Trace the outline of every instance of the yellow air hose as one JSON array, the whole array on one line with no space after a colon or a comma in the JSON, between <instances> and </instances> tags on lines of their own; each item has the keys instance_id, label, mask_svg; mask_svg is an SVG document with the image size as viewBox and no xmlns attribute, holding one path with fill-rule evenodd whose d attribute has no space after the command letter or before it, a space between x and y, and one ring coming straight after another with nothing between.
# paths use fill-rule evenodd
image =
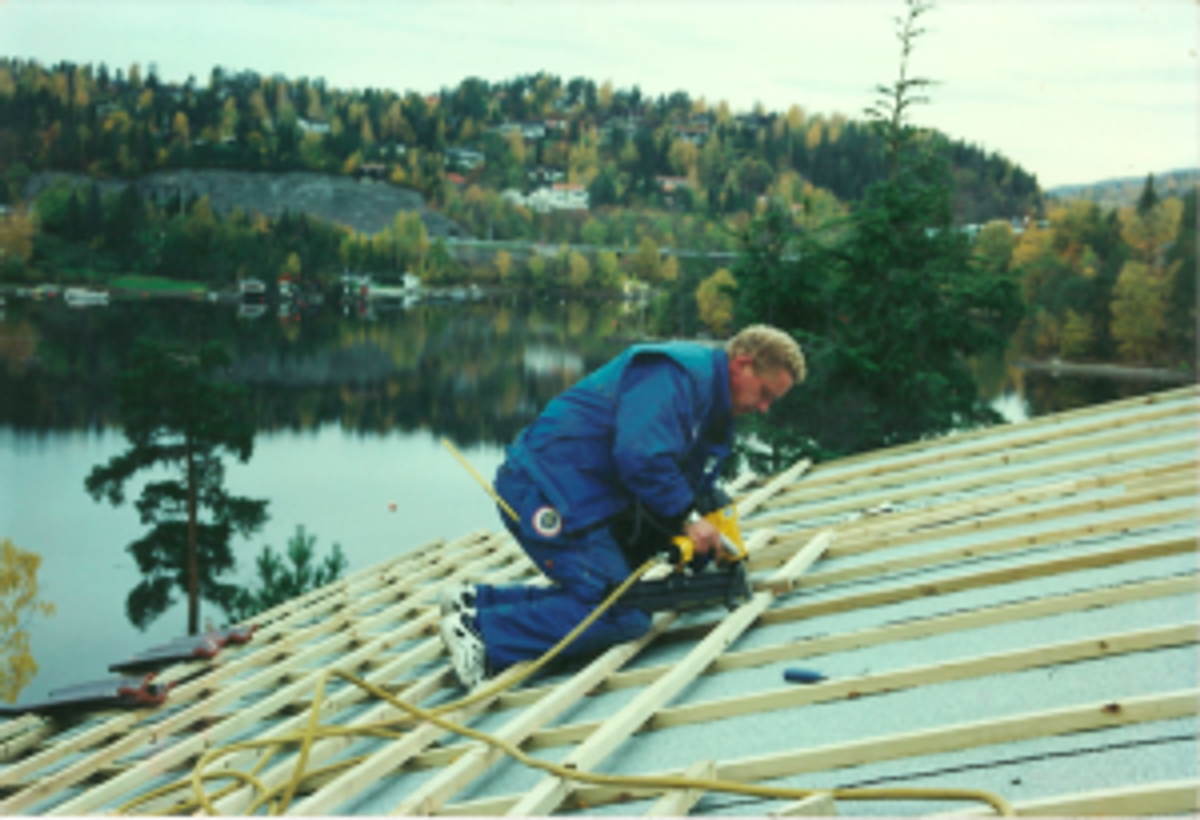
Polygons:
<instances>
[{"instance_id":1,"label":"yellow air hose","mask_svg":"<svg viewBox=\"0 0 1200 820\"><path fill-rule=\"evenodd\" d=\"M253 815L266 805L271 816L285 813L306 779L326 776L361 763L368 755L350 758L309 771L306 766L313 743L322 739L355 735L395 738L403 736L394 727L414 718L497 748L520 763L569 780L618 788L665 789L694 789L776 799L799 800L825 794L835 800L927 800L984 802L1005 817L1016 814L1005 798L982 790L935 788L804 789L747 784L742 782L667 776L629 776L596 774L530 757L516 745L442 717L446 713L466 707L495 696L525 681L557 656L605 612L658 561L652 558L637 569L568 634L536 661L518 665L459 700L429 710L396 697L380 687L342 670L329 669L320 676L310 709L310 719L302 732L231 744L205 752L196 763L190 777L162 786L120 806L117 813L127 814L139 806L190 786L195 798L154 813L192 813L200 809L211 815L218 814L214 803L243 785L249 785L257 795L241 814ZM359 726L326 726L319 722L326 684L334 677L347 681L410 716ZM300 744L292 776L285 782L269 788L257 777L280 748ZM206 773L205 767L219 759L244 750L266 749L249 773L228 769ZM514 521L515 513L445 438L443 443ZM205 783L222 780L235 780L212 794L205 792Z\"/></svg>"},{"instance_id":2,"label":"yellow air hose","mask_svg":"<svg viewBox=\"0 0 1200 820\"><path fill-rule=\"evenodd\" d=\"M204 753L194 766L191 776L151 791L119 807L118 812L124 814L190 785L195 798L154 813L192 813L198 810L214 815L218 813L213 803L242 785L249 785L257 795L241 814L252 815L266 805L271 816L285 813L305 781L354 766L368 757L364 755L309 771L305 768L312 745L321 739L354 735L396 738L402 736L394 727L410 721L408 717L358 726L329 726L318 723L326 685L334 677L347 681L417 720L430 722L447 731L483 742L498 749L523 764L569 780L618 788L663 789L694 789L776 799L797 800L824 794L835 800L927 800L984 802L1005 817L1016 814L1009 803L1000 796L982 790L935 788L803 789L671 776L628 776L595 774L533 758L511 743L444 718L445 713L468 706L516 686L545 666L616 602L623 593L657 562L652 558L635 571L562 640L534 662L518 666L461 699L430 710L400 699L378 686L342 670L332 669L321 674L311 706L309 723L302 732L227 745ZM299 744L300 748L291 777L285 782L269 788L257 777L278 749ZM205 768L216 760L241 751L266 749L249 773L228 769L206 773ZM236 780L210 795L205 789L205 783L221 780Z\"/></svg>"}]
</instances>

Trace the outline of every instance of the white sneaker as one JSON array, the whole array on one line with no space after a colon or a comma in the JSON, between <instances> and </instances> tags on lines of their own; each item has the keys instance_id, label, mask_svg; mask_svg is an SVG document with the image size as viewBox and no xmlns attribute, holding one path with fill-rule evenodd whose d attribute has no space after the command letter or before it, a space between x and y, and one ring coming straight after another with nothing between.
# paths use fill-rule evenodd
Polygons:
<instances>
[{"instance_id":1,"label":"white sneaker","mask_svg":"<svg viewBox=\"0 0 1200 820\"><path fill-rule=\"evenodd\" d=\"M486 679L487 675L485 647L473 616L457 613L452 613L443 617L440 622L440 633L449 653L452 665L461 684L468 689L472 689Z\"/></svg>"},{"instance_id":2,"label":"white sneaker","mask_svg":"<svg viewBox=\"0 0 1200 820\"><path fill-rule=\"evenodd\" d=\"M458 582L447 589L440 595L438 601L442 617L454 614L465 614L474 618L477 612L476 603L476 585L466 582Z\"/></svg>"}]
</instances>

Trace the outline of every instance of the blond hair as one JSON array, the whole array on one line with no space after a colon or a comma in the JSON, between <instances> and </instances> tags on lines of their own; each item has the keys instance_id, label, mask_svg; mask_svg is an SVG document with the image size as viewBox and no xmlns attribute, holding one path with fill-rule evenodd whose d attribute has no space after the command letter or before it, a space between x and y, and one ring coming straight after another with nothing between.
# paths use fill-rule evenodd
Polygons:
<instances>
[{"instance_id":1,"label":"blond hair","mask_svg":"<svg viewBox=\"0 0 1200 820\"><path fill-rule=\"evenodd\" d=\"M798 385L806 376L806 362L799 344L787 333L771 326L759 324L744 328L726 343L726 352L730 358L742 355L748 355L752 357L756 371L763 373L782 369L787 371Z\"/></svg>"}]
</instances>

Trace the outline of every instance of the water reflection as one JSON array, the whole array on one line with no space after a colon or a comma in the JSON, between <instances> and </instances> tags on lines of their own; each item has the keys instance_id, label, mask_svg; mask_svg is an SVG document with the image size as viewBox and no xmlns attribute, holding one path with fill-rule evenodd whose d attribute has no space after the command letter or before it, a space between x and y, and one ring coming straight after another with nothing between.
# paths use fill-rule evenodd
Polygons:
<instances>
[{"instance_id":1,"label":"water reflection","mask_svg":"<svg viewBox=\"0 0 1200 820\"><path fill-rule=\"evenodd\" d=\"M89 470L127 447L119 431L117 379L139 335L178 345L218 340L233 356L229 377L247 386L259 434L252 462L229 467L230 490L270 500L271 522L253 540L238 542L239 583L252 583L253 559L265 544L283 544L299 525L320 534L323 543L341 542L353 571L435 540L497 525L492 505L436 442L450 437L487 476L495 469L505 444L548 400L626 345L624 305L503 302L382 307L363 313L326 308L250 311L242 304L175 300L125 301L77 312L60 302L9 300L0 332L0 533L38 550L47 560L45 579L62 605L59 618L33 626L32 636L4 632L12 647L39 646L40 670L26 697L101 675L112 660L183 634L184 617L173 610L144 632L131 629L123 609L128 592L142 580L125 548L142 534L135 511L93 503L82 485ZM22 660L9 678L27 686L34 665Z\"/></svg>"},{"instance_id":2,"label":"water reflection","mask_svg":"<svg viewBox=\"0 0 1200 820\"><path fill-rule=\"evenodd\" d=\"M462 444L504 445L551 398L629 343L638 318L633 306L618 302L595 303L482 300L435 305L356 300L339 305L289 301L279 310L262 302L215 303L184 300L121 301L88 311L72 311L59 301L13 301L0 325L0 426L29 433L108 429L118 424L115 379L139 334L178 345L218 341L230 351L234 362L228 376L249 388L259 432L315 430L330 423L366 436L424 429ZM972 363L982 395L1012 421L1159 390L1167 386L1148 381L1058 375L1024 370L999 356Z\"/></svg>"},{"instance_id":3,"label":"water reflection","mask_svg":"<svg viewBox=\"0 0 1200 820\"><path fill-rule=\"evenodd\" d=\"M280 313L254 303L158 302L118 302L104 309L83 313L67 311L63 305L43 302L12 305L0 332L0 425L38 433L112 426L117 421L115 380L137 335L177 344L222 343L234 357L228 377L249 387L259 430L312 430L330 422L364 433L427 429L461 442L505 443L549 399L619 350L629 339L623 335L628 312L624 303L490 302L350 310L348 315L334 309L304 311L292 306Z\"/></svg>"},{"instance_id":4,"label":"water reflection","mask_svg":"<svg viewBox=\"0 0 1200 820\"><path fill-rule=\"evenodd\" d=\"M619 303L484 301L439 305L372 305L345 313L334 305L247 314L239 304L167 300L121 302L77 312L60 303L10 300L0 325L0 481L0 534L43 557L40 587L60 608L53 619L33 618L29 631L41 668L22 698L104 675L110 663L183 634L183 612L170 612L143 633L128 626L124 599L141 578L124 548L143 531L133 510L92 503L82 485L88 471L127 447L118 429L116 377L139 334L170 343L221 342L234 358L230 376L248 387L259 432L252 461L228 470L231 492L270 499L271 522L253 541L237 543L241 583L253 582L253 558L265 544L284 545L298 526L344 548L351 571L482 528L494 532L501 526L494 506L437 442L444 435L454 440L481 473L490 477L503 456L503 445L554 396L633 341L639 315ZM1038 415L1164 388L1153 383L1071 378L1024 371L1000 359L976 364L985 397L1011 403L1014 417Z\"/></svg>"},{"instance_id":5,"label":"water reflection","mask_svg":"<svg viewBox=\"0 0 1200 820\"><path fill-rule=\"evenodd\" d=\"M1177 382L1167 382L1150 378L1064 374L1048 370L1029 370L1000 355L974 360L971 365L982 396L1008 421L1013 422L1161 391L1179 386Z\"/></svg>"},{"instance_id":6,"label":"water reflection","mask_svg":"<svg viewBox=\"0 0 1200 820\"><path fill-rule=\"evenodd\" d=\"M1166 383L1147 379L1076 376L1061 376L1048 372L1026 371L1023 380L1023 393L1032 415L1046 415L1136 396L1144 395L1177 387L1177 383Z\"/></svg>"}]
</instances>

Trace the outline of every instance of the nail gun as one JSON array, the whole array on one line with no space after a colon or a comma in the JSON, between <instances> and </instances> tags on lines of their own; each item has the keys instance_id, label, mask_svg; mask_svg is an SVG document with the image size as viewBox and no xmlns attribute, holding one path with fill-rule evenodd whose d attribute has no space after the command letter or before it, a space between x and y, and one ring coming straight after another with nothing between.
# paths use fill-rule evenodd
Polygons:
<instances>
[{"instance_id":1,"label":"nail gun","mask_svg":"<svg viewBox=\"0 0 1200 820\"><path fill-rule=\"evenodd\" d=\"M715 490L707 500L697 504L702 518L712 524L719 532L721 548L714 560L697 554L694 542L685 535L675 536L665 552L675 571L664 578L640 581L632 586L622 598L622 603L649 612L667 610L681 611L721 604L731 609L750 597L751 590L745 571L745 559L748 555L741 532L736 506L724 491Z\"/></svg>"},{"instance_id":2,"label":"nail gun","mask_svg":"<svg viewBox=\"0 0 1200 820\"><path fill-rule=\"evenodd\" d=\"M718 532L721 551L716 557L718 563L732 564L740 562L748 556L742 535L736 506L725 492L717 490L713 492L706 513L701 514L701 519L712 524ZM668 553L669 560L679 570L695 565L697 558L695 544L687 535L673 537Z\"/></svg>"}]
</instances>

